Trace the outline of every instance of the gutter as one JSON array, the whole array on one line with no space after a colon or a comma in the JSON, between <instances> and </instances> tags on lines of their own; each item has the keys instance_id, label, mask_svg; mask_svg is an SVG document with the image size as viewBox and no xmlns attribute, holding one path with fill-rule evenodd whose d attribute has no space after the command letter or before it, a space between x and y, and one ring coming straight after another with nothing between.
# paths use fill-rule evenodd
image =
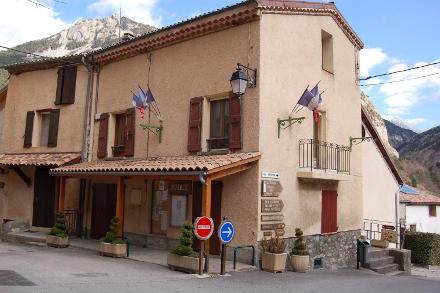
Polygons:
<instances>
[{"instance_id":1,"label":"gutter","mask_svg":"<svg viewBox=\"0 0 440 293\"><path fill-rule=\"evenodd\" d=\"M84 176L82 175L89 176L198 176L201 183L206 184L202 181L204 181L203 176L207 176L205 171L161 171L157 172L151 171L138 171L140 172L132 171L113 171L115 172L109 171L85 171L87 172L63 171L59 172L50 170L50 174L54 176L67 176L71 175Z\"/></svg>"},{"instance_id":2,"label":"gutter","mask_svg":"<svg viewBox=\"0 0 440 293\"><path fill-rule=\"evenodd\" d=\"M81 149L81 162L84 162L85 158L85 147L87 136L87 122L89 107L90 91L90 87L92 75L93 68L94 64L92 55L92 62L88 64L86 62L84 54L81 59L82 64L87 68L88 72L87 90L86 95L86 104L84 117L83 130L83 137Z\"/></svg>"}]
</instances>

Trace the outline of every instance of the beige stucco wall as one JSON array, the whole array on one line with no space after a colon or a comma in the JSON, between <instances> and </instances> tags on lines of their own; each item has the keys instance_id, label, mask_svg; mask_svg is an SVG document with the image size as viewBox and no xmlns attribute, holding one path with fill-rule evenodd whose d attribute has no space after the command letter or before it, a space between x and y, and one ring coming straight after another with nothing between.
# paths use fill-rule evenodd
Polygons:
<instances>
[{"instance_id":1,"label":"beige stucco wall","mask_svg":"<svg viewBox=\"0 0 440 293\"><path fill-rule=\"evenodd\" d=\"M399 185L388 166L382 155L374 142L370 141L371 142L363 142L362 155L364 162L362 169L363 177L362 176L363 182L362 186L363 192L363 217L365 219L395 223L395 193L398 189ZM366 131L366 136L371 136L367 129Z\"/></svg>"},{"instance_id":2,"label":"beige stucco wall","mask_svg":"<svg viewBox=\"0 0 440 293\"><path fill-rule=\"evenodd\" d=\"M356 146L351 154L351 180L328 184L321 181L304 182L297 180L298 156L298 140L304 138L313 139L313 113L305 108L294 116L306 116L304 122L281 131L281 138L277 139L277 118L286 119L308 84L310 89L319 81L320 92L324 90L322 108L326 113L326 141L347 146L349 142L349 136L359 136L361 131L360 110L360 89L356 84L355 61L359 53L330 16L314 16L271 14L263 14L261 21L260 77L259 82L260 95L259 118L260 130L259 140L262 157L260 164L260 171L271 171L280 173L280 181L284 189L280 197L285 205L283 211L286 227L286 237L293 237L295 227L302 227L306 235L319 234L321 230L321 206L322 190L338 190L338 226L340 231L360 229L362 217L362 163L361 158L362 146ZM322 70L321 29L333 35L334 75ZM261 230L258 239L262 238Z\"/></svg>"},{"instance_id":3,"label":"beige stucco wall","mask_svg":"<svg viewBox=\"0 0 440 293\"><path fill-rule=\"evenodd\" d=\"M12 74L9 80L7 102L6 100L4 123L0 148L0 153L23 153L46 152L79 152L81 148L83 129L83 123L85 107L85 99L87 84L87 69L78 65L75 95L75 103L71 105L55 105L56 90L57 84L57 68L27 72L18 75ZM24 136L26 121L26 115L27 111L41 110L42 109L60 109L59 125L58 132L58 139L56 147L41 147L34 145L30 148L23 148ZM35 115L34 122L34 137L39 137L37 121L37 115Z\"/></svg>"}]
</instances>

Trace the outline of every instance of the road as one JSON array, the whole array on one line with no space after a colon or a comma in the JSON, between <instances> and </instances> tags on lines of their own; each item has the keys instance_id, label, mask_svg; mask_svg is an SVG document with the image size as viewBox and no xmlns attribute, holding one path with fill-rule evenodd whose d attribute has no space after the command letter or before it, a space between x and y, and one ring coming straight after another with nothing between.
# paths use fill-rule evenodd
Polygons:
<instances>
[{"instance_id":1,"label":"road","mask_svg":"<svg viewBox=\"0 0 440 293\"><path fill-rule=\"evenodd\" d=\"M109 258L100 256L93 252L71 248L61 249L13 244L0 242L0 292L79 292L83 293L90 292L207 292L264 292L268 293L277 292L317 292L321 291L330 292L400 292L440 292L440 280L409 276L385 276L363 271L341 270L334 272L323 271L301 274L290 272L275 274L258 271L233 273L232 275L223 277L217 276L204 278L172 271L163 266L130 260Z\"/></svg>"}]
</instances>

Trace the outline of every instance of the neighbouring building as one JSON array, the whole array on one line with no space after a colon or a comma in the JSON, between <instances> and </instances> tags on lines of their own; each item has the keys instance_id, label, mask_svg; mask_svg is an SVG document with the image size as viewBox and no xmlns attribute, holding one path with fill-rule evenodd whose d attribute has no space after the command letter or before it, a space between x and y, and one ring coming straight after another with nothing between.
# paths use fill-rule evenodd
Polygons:
<instances>
[{"instance_id":1,"label":"neighbouring building","mask_svg":"<svg viewBox=\"0 0 440 293\"><path fill-rule=\"evenodd\" d=\"M358 143L363 141L362 154L363 164L362 169L363 216L363 229L369 239L381 239L382 229L394 229L399 224L398 215L396 212L399 206L399 188L403 185L403 181L393 162L392 158L387 151L370 118L365 110L361 107L362 129L362 136L353 143ZM358 147L353 144L353 148Z\"/></svg>"},{"instance_id":2,"label":"neighbouring building","mask_svg":"<svg viewBox=\"0 0 440 293\"><path fill-rule=\"evenodd\" d=\"M56 177L50 176L48 169L80 161L83 137L86 89L88 77L88 71L81 63L81 56L68 57L19 64L15 64L4 67L10 75L7 91L7 98L4 104L4 109L0 110L2 123L0 150L0 179L2 183L0 187L0 221L5 222L13 220L22 222L33 230L45 231L53 225L57 206L59 183ZM80 179L67 179L65 183L66 188L65 209L70 232L74 232L76 225L79 202Z\"/></svg>"},{"instance_id":3,"label":"neighbouring building","mask_svg":"<svg viewBox=\"0 0 440 293\"><path fill-rule=\"evenodd\" d=\"M88 118L86 162L52 169L51 173L59 179L60 202L67 194L66 180L86 179L81 229L87 237L98 238L104 234L111 218L117 214L121 219L119 233L129 238L131 243L166 249L174 248L183 220L193 220L200 215L211 215L217 227L224 216L235 224L236 234L231 246L248 244L258 246L264 238L278 233L287 240L289 249L293 244L295 227L304 229L311 256L311 264L328 268L356 266L356 239L360 236L363 216L363 181L362 144L349 149L349 138L361 136L359 72L359 51L364 45L333 3L253 0L239 3L117 44L92 53L96 68ZM164 120L153 115L142 118L132 105L132 92L137 93L138 86L151 89ZM317 123L309 109L304 109L292 115L292 109L305 89L318 83L324 93ZM231 93L230 79L238 62L258 71L253 84L242 97ZM210 253L219 254L220 244L215 231L209 243ZM301 123L292 124L296 119L305 116ZM140 123L149 125L143 129Z\"/></svg>"},{"instance_id":4,"label":"neighbouring building","mask_svg":"<svg viewBox=\"0 0 440 293\"><path fill-rule=\"evenodd\" d=\"M433 195L426 191L415 190L408 188L404 188L400 194L400 220L405 223L406 229L412 232L427 232L440 234L440 197Z\"/></svg>"}]
</instances>

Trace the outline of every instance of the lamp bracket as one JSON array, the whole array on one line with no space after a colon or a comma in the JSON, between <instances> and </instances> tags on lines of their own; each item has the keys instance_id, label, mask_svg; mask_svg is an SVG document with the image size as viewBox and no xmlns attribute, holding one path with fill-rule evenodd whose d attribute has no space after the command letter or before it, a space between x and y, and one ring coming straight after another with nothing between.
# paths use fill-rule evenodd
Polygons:
<instances>
[{"instance_id":1,"label":"lamp bracket","mask_svg":"<svg viewBox=\"0 0 440 293\"><path fill-rule=\"evenodd\" d=\"M350 136L349 140L350 144L349 151L350 149L350 153L352 151L352 147L353 145L357 145L365 141L370 141L374 139L374 137L362 137L354 138Z\"/></svg>"},{"instance_id":2,"label":"lamp bracket","mask_svg":"<svg viewBox=\"0 0 440 293\"><path fill-rule=\"evenodd\" d=\"M237 69L246 69L243 71L245 71L249 79L248 83L248 87L251 88L255 88L257 84L257 69L255 68L251 68L247 66L240 63L237 63ZM251 76L249 73L250 70L253 74Z\"/></svg>"},{"instance_id":3,"label":"lamp bracket","mask_svg":"<svg viewBox=\"0 0 440 293\"><path fill-rule=\"evenodd\" d=\"M154 134L159 136L159 143L161 143L162 139L163 126L161 123L159 126L155 125L143 124L141 122L140 126L145 130L151 131Z\"/></svg>"},{"instance_id":4,"label":"lamp bracket","mask_svg":"<svg viewBox=\"0 0 440 293\"><path fill-rule=\"evenodd\" d=\"M291 117L290 116L286 119L283 119L277 118L278 134L278 138L280 138L280 130L282 129L286 129L296 123L301 124L305 118L306 117L297 117L299 118Z\"/></svg>"}]
</instances>

